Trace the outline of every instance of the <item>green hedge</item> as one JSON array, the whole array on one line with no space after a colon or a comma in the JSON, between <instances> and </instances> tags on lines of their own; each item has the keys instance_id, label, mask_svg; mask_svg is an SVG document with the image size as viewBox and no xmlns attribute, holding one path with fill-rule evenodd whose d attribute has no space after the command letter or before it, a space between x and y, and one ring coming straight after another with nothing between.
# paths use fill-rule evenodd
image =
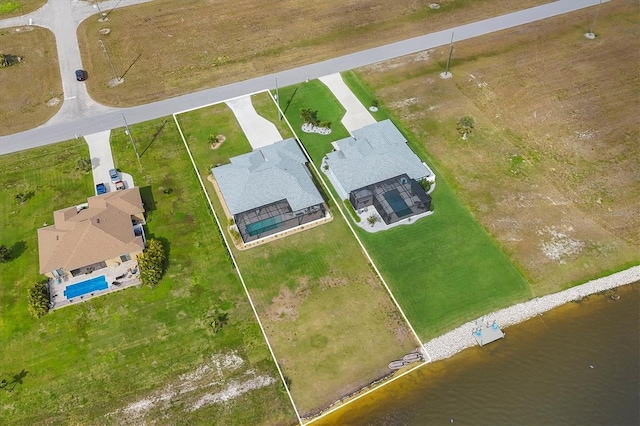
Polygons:
<instances>
[{"instance_id":1,"label":"green hedge","mask_svg":"<svg viewBox=\"0 0 640 426\"><path fill-rule=\"evenodd\" d=\"M344 199L344 203L347 208L355 221L359 223L361 220L360 216L357 214L354 208L348 199Z\"/></svg>"}]
</instances>

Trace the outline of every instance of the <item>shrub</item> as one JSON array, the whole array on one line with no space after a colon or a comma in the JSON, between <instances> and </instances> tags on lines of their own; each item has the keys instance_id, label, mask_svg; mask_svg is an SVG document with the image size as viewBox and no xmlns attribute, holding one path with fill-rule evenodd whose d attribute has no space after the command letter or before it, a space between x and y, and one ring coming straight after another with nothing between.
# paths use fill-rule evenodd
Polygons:
<instances>
[{"instance_id":1,"label":"shrub","mask_svg":"<svg viewBox=\"0 0 640 426\"><path fill-rule=\"evenodd\" d=\"M373 227L376 223L380 221L381 219L377 214L373 213L367 218L367 222Z\"/></svg>"},{"instance_id":2,"label":"shrub","mask_svg":"<svg viewBox=\"0 0 640 426\"><path fill-rule=\"evenodd\" d=\"M91 159L82 157L84 158L79 158L76 162L76 169L86 173L92 170L92 166Z\"/></svg>"},{"instance_id":3,"label":"shrub","mask_svg":"<svg viewBox=\"0 0 640 426\"><path fill-rule=\"evenodd\" d=\"M371 102L371 106L376 107L376 109L379 105L379 100L377 98L373 98Z\"/></svg>"},{"instance_id":4,"label":"shrub","mask_svg":"<svg viewBox=\"0 0 640 426\"><path fill-rule=\"evenodd\" d=\"M28 290L28 308L29 312L32 316L36 318L40 318L48 312L49 308L49 302L48 291L46 281L41 281L34 284L35 285Z\"/></svg>"},{"instance_id":5,"label":"shrub","mask_svg":"<svg viewBox=\"0 0 640 426\"><path fill-rule=\"evenodd\" d=\"M143 284L152 287L156 285L160 280L164 273L166 262L166 254L162 243L156 239L151 239L147 241L147 246L142 254L138 258L138 264L140 268L140 276Z\"/></svg>"},{"instance_id":6,"label":"shrub","mask_svg":"<svg viewBox=\"0 0 640 426\"><path fill-rule=\"evenodd\" d=\"M355 221L359 223L361 220L360 216L357 214L353 206L349 200L345 198L344 203L345 205L349 211Z\"/></svg>"},{"instance_id":7,"label":"shrub","mask_svg":"<svg viewBox=\"0 0 640 426\"><path fill-rule=\"evenodd\" d=\"M429 191L431 188L432 183L426 179L422 179L417 183L423 188L425 192L429 192Z\"/></svg>"},{"instance_id":8,"label":"shrub","mask_svg":"<svg viewBox=\"0 0 640 426\"><path fill-rule=\"evenodd\" d=\"M232 239L234 242L234 243L238 244L242 242L242 239L240 234L239 231L234 228L230 228L229 230L229 234L230 234Z\"/></svg>"},{"instance_id":9,"label":"shrub","mask_svg":"<svg viewBox=\"0 0 640 426\"><path fill-rule=\"evenodd\" d=\"M11 258L11 251L6 245L2 244L1 246L0 244L0 263L4 263L10 260Z\"/></svg>"}]
</instances>

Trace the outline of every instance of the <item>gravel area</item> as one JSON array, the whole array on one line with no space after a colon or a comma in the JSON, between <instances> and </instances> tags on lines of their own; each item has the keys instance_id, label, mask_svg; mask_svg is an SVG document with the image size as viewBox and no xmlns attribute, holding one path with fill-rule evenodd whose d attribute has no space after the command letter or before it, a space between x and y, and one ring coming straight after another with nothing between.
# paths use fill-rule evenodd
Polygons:
<instances>
[{"instance_id":1,"label":"gravel area","mask_svg":"<svg viewBox=\"0 0 640 426\"><path fill-rule=\"evenodd\" d=\"M519 323L569 302L579 300L589 295L624 285L630 284L640 280L640 266L635 266L626 270L601 278L593 280L581 285L556 293L533 299L486 315L481 317L491 322L496 320L500 327L504 328ZM428 342L424 346L432 361L446 359L469 347L477 345L472 333L475 326L475 319L451 331Z\"/></svg>"}]
</instances>

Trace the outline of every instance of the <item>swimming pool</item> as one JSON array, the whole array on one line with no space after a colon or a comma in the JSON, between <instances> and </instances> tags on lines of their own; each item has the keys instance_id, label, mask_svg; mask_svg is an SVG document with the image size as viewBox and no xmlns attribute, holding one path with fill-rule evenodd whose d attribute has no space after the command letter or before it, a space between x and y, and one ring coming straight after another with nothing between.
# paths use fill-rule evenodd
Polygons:
<instances>
[{"instance_id":1,"label":"swimming pool","mask_svg":"<svg viewBox=\"0 0 640 426\"><path fill-rule=\"evenodd\" d=\"M79 283L68 286L64 291L64 294L67 299L69 299L87 294L95 291L107 289L108 285L106 279L104 275L102 275Z\"/></svg>"},{"instance_id":2,"label":"swimming pool","mask_svg":"<svg viewBox=\"0 0 640 426\"><path fill-rule=\"evenodd\" d=\"M394 189L385 193L384 192L384 197L387 201L398 217L398 218L409 215L413 212L412 211L405 202L397 189Z\"/></svg>"},{"instance_id":3,"label":"swimming pool","mask_svg":"<svg viewBox=\"0 0 640 426\"><path fill-rule=\"evenodd\" d=\"M252 223L246 226L246 231L250 236L254 236L275 229L280 225L281 221L280 217L271 217Z\"/></svg>"}]
</instances>

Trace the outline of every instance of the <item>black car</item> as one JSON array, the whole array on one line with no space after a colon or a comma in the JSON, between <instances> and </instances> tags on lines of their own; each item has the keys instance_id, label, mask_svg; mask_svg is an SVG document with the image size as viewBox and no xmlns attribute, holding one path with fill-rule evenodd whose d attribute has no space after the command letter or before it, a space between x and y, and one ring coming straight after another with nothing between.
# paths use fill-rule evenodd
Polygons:
<instances>
[{"instance_id":1,"label":"black car","mask_svg":"<svg viewBox=\"0 0 640 426\"><path fill-rule=\"evenodd\" d=\"M85 81L87 78L87 72L84 70L76 70L75 73L77 81Z\"/></svg>"}]
</instances>

